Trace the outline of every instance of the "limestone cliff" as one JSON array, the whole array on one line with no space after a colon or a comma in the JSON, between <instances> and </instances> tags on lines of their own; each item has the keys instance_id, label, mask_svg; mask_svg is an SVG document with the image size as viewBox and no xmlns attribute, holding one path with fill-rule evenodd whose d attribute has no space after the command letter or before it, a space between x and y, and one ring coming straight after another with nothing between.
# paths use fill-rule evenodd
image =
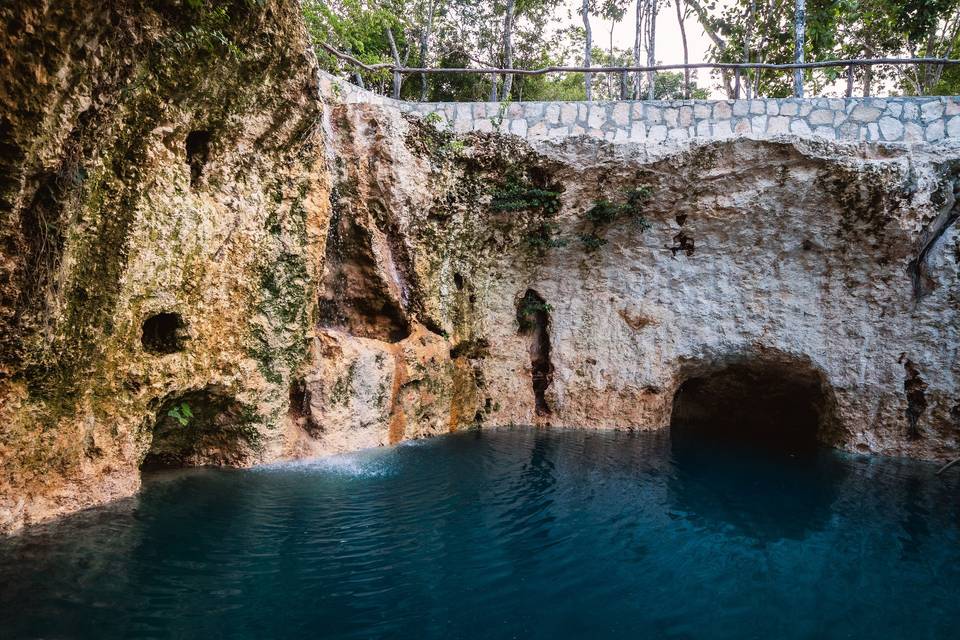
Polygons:
<instances>
[{"instance_id":1,"label":"limestone cliff","mask_svg":"<svg viewBox=\"0 0 960 640\"><path fill-rule=\"evenodd\" d=\"M532 142L497 132L456 134L382 100L359 100L317 73L293 0L236 1L215 6L170 0L110 3L75 0L63 4L16 2L2 9L0 123L3 248L0 283L0 529L6 530L135 492L142 465L241 465L376 446L464 428L512 424L648 429L667 428L678 392L686 393L685 415L717 403L733 415L789 407L812 414L820 441L850 450L941 459L960 451L958 335L960 238L956 225L960 148L954 140L933 144L842 143L785 135L641 143L577 137Z\"/></svg>"},{"instance_id":2,"label":"limestone cliff","mask_svg":"<svg viewBox=\"0 0 960 640\"><path fill-rule=\"evenodd\" d=\"M296 2L217 3L217 10L178 1L13 3L0 8L3 83L0 92L0 142L4 151L2 180L3 250L0 313L0 423L0 529L133 493L139 485L139 467L159 434L157 461L244 464L283 454L289 379L307 355L329 210L319 101ZM190 433L175 429L184 410L195 414Z\"/></svg>"}]
</instances>

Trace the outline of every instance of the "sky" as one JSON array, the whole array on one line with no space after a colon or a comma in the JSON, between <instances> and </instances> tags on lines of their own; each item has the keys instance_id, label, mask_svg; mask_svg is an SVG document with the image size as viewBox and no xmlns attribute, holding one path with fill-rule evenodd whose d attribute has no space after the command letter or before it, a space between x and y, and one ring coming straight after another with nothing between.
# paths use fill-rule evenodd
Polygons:
<instances>
[{"instance_id":1,"label":"sky","mask_svg":"<svg viewBox=\"0 0 960 640\"><path fill-rule=\"evenodd\" d=\"M657 62L662 64L683 63L683 50L681 36L676 15L676 9L672 3L661 5L658 15L655 48ZM693 15L685 18L685 23L690 63L706 62L710 41ZM634 41L635 21L635 5L632 1L624 20L614 27L614 47L632 50ZM595 46L607 49L609 45L610 22L591 15L591 27ZM568 14L567 19L570 24L582 25L582 19L578 12L581 5L580 0L566 0ZM713 86L714 82L710 81L708 72L701 71L699 86L709 89L712 99L725 97L718 87ZM645 60L645 48L643 54Z\"/></svg>"}]
</instances>

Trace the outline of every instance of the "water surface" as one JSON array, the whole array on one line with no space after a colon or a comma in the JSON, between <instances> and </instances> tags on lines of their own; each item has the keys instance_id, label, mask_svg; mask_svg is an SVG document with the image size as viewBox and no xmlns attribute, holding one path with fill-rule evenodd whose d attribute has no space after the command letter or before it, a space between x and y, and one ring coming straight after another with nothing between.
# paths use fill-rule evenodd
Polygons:
<instances>
[{"instance_id":1,"label":"water surface","mask_svg":"<svg viewBox=\"0 0 960 640\"><path fill-rule=\"evenodd\" d=\"M512 429L463 434L308 463L279 465L243 471L199 470L152 476L138 497L0 542L0 638L301 638L912 638L956 638L960 627L960 472L934 476L935 465L831 453L792 455L670 440L669 435L553 430Z\"/></svg>"}]
</instances>

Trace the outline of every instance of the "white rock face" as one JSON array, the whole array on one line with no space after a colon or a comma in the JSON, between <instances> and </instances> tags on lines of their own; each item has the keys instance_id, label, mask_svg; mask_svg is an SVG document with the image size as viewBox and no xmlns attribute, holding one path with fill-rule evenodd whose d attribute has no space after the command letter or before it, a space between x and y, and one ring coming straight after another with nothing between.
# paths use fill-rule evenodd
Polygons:
<instances>
[{"instance_id":1,"label":"white rock face","mask_svg":"<svg viewBox=\"0 0 960 640\"><path fill-rule=\"evenodd\" d=\"M669 426L674 394L686 381L742 364L769 368L771 376L793 371L820 381L821 440L850 450L943 459L960 449L958 374L958 230L946 221L955 215L951 161L960 157L960 149L889 148L788 138L780 142L737 139L707 143L615 144L582 138L528 145L495 137L467 136L461 158L411 152L409 125L390 110L363 114L397 132L390 142L359 137L338 141L345 156L356 144L392 161L388 175L378 169L377 194L410 257L410 271L419 288L419 320L449 337L452 361L474 371L468 411L450 393L452 414L472 414L478 425L551 424L597 428L661 429ZM550 219L555 243L535 251L525 239L541 213L516 209L499 214L491 204L507 175L559 193L560 210ZM535 384L542 347L518 323L518 304L531 289L546 302L550 383L541 395L549 410L538 411ZM588 212L599 202L623 203L637 188L649 194L638 211L650 228L626 217L598 227L590 224ZM601 245L591 252L579 238L592 230ZM663 136L654 125L647 136Z\"/></svg>"}]
</instances>

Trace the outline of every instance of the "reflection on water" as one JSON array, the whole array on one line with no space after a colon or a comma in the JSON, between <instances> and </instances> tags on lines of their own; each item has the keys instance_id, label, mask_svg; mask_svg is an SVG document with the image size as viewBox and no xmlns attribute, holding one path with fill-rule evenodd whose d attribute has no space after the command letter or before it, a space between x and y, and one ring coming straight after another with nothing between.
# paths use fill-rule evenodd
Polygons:
<instances>
[{"instance_id":1,"label":"reflection on water","mask_svg":"<svg viewBox=\"0 0 960 640\"><path fill-rule=\"evenodd\" d=\"M823 453L800 458L674 439L668 435L517 429L465 434L319 461L239 471L202 470L151 477L142 495L0 543L0 636L5 638L266 637L556 638L613 637L738 638L749 637L953 637L960 619L960 472L935 478L933 465Z\"/></svg>"},{"instance_id":2,"label":"reflection on water","mask_svg":"<svg viewBox=\"0 0 960 640\"><path fill-rule=\"evenodd\" d=\"M812 532L823 530L831 518L834 502L850 471L850 463L831 451L813 451L795 452L745 447L735 443L711 442L707 445L688 437L674 437L672 451L675 468L669 482L672 503L677 510L686 514L699 524L724 529L765 542L773 542L782 538L802 540Z\"/></svg>"}]
</instances>

